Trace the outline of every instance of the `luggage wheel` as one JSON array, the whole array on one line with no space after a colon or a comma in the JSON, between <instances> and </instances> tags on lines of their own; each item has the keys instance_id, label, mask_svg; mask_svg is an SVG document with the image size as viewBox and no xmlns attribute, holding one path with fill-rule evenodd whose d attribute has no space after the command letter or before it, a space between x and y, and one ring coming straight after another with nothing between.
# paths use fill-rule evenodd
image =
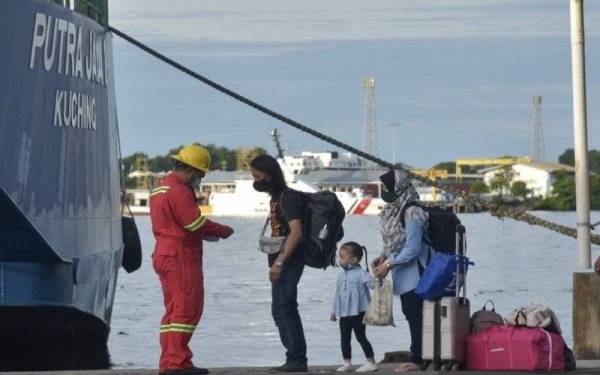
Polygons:
<instances>
[{"instance_id":1,"label":"luggage wheel","mask_svg":"<svg viewBox=\"0 0 600 375\"><path fill-rule=\"evenodd\" d=\"M435 371L439 371L441 366L432 361L425 361L427 362L423 362L423 364L421 368L424 371L431 372Z\"/></svg>"},{"instance_id":2,"label":"luggage wheel","mask_svg":"<svg viewBox=\"0 0 600 375\"><path fill-rule=\"evenodd\" d=\"M442 371L456 371L460 370L460 365L458 362L452 361L447 361L449 362L445 362L442 366Z\"/></svg>"}]
</instances>

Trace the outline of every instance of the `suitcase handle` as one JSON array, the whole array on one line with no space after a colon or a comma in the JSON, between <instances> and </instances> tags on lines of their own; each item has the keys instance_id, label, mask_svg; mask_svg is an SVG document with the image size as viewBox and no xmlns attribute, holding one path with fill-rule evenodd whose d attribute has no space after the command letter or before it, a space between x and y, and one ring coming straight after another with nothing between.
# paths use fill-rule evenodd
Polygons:
<instances>
[{"instance_id":1,"label":"suitcase handle","mask_svg":"<svg viewBox=\"0 0 600 375\"><path fill-rule=\"evenodd\" d=\"M457 262L456 275L455 292L455 296L460 302L461 279L462 275L462 290L463 300L466 300L466 276L467 262ZM460 224L456 228L456 254L460 256L465 256L466 252L466 229L464 225Z\"/></svg>"}]
</instances>

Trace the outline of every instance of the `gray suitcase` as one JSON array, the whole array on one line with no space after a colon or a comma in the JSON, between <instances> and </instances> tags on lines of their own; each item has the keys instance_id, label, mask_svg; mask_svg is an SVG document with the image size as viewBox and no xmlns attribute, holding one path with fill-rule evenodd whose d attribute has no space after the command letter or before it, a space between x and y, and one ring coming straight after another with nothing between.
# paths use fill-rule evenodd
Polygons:
<instances>
[{"instance_id":1,"label":"gray suitcase","mask_svg":"<svg viewBox=\"0 0 600 375\"><path fill-rule=\"evenodd\" d=\"M462 268L459 263L457 270L455 296L438 299L434 301L424 301L423 308L422 355L424 361L423 367L429 370L456 370L462 368L465 362L466 346L466 340L470 332L470 304L466 296L466 264ZM465 228L462 224L457 226L456 247L457 254L466 255L466 241Z\"/></svg>"}]
</instances>

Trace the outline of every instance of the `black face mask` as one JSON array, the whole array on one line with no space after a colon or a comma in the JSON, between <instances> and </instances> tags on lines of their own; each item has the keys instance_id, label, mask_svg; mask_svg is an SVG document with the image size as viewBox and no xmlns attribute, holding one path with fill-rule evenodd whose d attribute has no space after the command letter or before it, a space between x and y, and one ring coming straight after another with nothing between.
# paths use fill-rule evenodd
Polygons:
<instances>
[{"instance_id":1,"label":"black face mask","mask_svg":"<svg viewBox=\"0 0 600 375\"><path fill-rule=\"evenodd\" d=\"M396 193L387 191L382 191L381 196L382 200L383 200L387 203L391 203L395 201L398 197L398 196Z\"/></svg>"},{"instance_id":2,"label":"black face mask","mask_svg":"<svg viewBox=\"0 0 600 375\"><path fill-rule=\"evenodd\" d=\"M193 171L188 175L188 179L187 182L188 186L195 190L198 189L200 184L203 177L199 172Z\"/></svg>"},{"instance_id":3,"label":"black face mask","mask_svg":"<svg viewBox=\"0 0 600 375\"><path fill-rule=\"evenodd\" d=\"M259 180L261 181L254 181L253 186L254 189L259 192L268 192L270 188L270 184L268 181L264 180Z\"/></svg>"}]
</instances>

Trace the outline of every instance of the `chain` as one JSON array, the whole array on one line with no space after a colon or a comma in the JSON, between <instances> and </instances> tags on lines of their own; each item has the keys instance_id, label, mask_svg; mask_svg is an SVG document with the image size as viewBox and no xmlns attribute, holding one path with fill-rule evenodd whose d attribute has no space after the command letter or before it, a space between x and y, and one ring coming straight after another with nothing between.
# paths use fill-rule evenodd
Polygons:
<instances>
[{"instance_id":1,"label":"chain","mask_svg":"<svg viewBox=\"0 0 600 375\"><path fill-rule=\"evenodd\" d=\"M467 204L488 210L492 215L500 219L509 218L547 229L577 239L577 229L548 221L526 212L494 202L483 201L478 197L471 195L467 192L453 187L443 186L425 177L414 174L398 165L394 165L384 160L353 147L306 126L255 102L199 74L169 58L109 25L109 30L120 37L168 64L213 88L263 113L306 133L333 145L346 150L362 158L373 162L381 166L393 169L401 169L407 172L413 179L441 190L455 194ZM600 245L600 235L591 235L591 242L596 245Z\"/></svg>"}]
</instances>

